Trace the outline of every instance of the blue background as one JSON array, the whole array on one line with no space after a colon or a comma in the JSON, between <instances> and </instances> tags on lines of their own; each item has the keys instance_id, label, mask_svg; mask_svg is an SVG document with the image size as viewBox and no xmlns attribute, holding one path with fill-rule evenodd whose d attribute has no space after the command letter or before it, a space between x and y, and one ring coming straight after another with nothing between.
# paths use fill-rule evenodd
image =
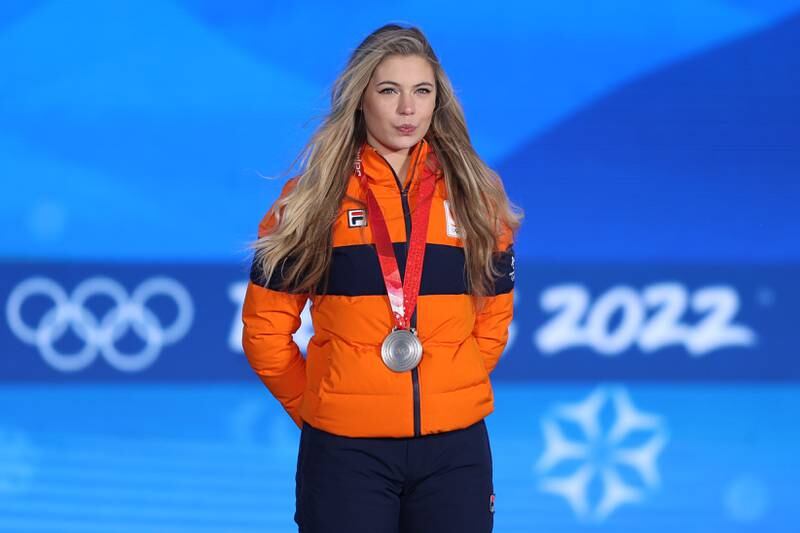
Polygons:
<instances>
[{"instance_id":1,"label":"blue background","mask_svg":"<svg viewBox=\"0 0 800 533\"><path fill-rule=\"evenodd\" d=\"M493 376L497 410L488 419L495 461L496 531L798 531L800 523L795 487L800 479L797 329L800 277L800 0L680 0L657 5L631 1L467 4L461 2L287 3L172 0L129 2L18 0L0 4L0 524L1 531L291 531L298 431L250 370L238 344L238 318L256 225L283 185L284 173L327 109L331 84L352 50L370 31L391 20L417 24L426 32L458 92L476 149L502 177L510 197L527 212L517 250L517 290L510 342ZM40 294L15 305L25 282L48 280L74 299L81 287L111 279L130 297L158 277L189 294L192 325L178 340L162 340L151 365L125 372L102 350L70 371L51 363L36 340L20 334L16 318L41 332L53 303ZM584 471L594 472L584 489L585 509L546 489L552 479L570 479ZM86 322L53 332L53 348L67 360L86 346ZM112 330L115 348L134 363L145 344L140 328ZM547 454L570 447L553 443L553 430L590 450L542 467ZM84 310L99 323L113 315L115 303L100 292L84 301ZM164 295L147 300L162 329L182 312ZM618 458L626 451L650 450L655 476ZM603 399L589 421L580 422L563 406L592 406L592 398ZM637 496L600 513L601 503L622 486ZM627 418L620 397L652 417ZM306 322L296 338L301 344L311 333ZM614 471L622 483L607 483L602 474ZM635 421L614 439L620 421Z\"/></svg>"}]
</instances>

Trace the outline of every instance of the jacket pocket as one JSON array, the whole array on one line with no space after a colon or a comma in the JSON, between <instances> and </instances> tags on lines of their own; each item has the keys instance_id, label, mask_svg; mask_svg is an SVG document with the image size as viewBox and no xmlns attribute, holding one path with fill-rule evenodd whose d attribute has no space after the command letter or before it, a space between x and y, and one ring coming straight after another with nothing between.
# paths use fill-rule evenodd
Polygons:
<instances>
[{"instance_id":1,"label":"jacket pocket","mask_svg":"<svg viewBox=\"0 0 800 533\"><path fill-rule=\"evenodd\" d=\"M474 357L473 357L477 364L479 373L484 381L488 382L490 380L488 371L486 368L484 360L477 341L473 335L469 335L470 343L473 349Z\"/></svg>"},{"instance_id":2,"label":"jacket pocket","mask_svg":"<svg viewBox=\"0 0 800 533\"><path fill-rule=\"evenodd\" d=\"M331 366L331 345L330 341L325 341L319 342L317 338L313 337L307 348L306 367L307 389L319 396L322 388L329 375Z\"/></svg>"}]
</instances>

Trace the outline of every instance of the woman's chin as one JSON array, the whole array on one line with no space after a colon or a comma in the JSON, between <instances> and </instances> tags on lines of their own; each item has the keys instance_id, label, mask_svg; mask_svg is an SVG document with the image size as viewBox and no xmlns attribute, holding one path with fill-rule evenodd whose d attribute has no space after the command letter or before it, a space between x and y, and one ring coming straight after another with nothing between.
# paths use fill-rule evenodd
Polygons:
<instances>
[{"instance_id":1,"label":"woman's chin","mask_svg":"<svg viewBox=\"0 0 800 533\"><path fill-rule=\"evenodd\" d=\"M379 137L375 135L375 140L388 151L397 152L404 150L409 150L421 140L425 133L418 129L411 134L405 134L401 133L396 130L389 131Z\"/></svg>"},{"instance_id":2,"label":"woman's chin","mask_svg":"<svg viewBox=\"0 0 800 533\"><path fill-rule=\"evenodd\" d=\"M415 132L411 135L395 133L385 145L394 151L398 151L411 148L418 143L422 136Z\"/></svg>"}]
</instances>

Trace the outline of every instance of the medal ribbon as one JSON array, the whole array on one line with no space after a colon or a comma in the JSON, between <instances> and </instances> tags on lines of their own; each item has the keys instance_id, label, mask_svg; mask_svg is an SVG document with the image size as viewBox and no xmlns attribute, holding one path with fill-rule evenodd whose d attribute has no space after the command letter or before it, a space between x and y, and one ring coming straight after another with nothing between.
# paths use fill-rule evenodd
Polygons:
<instances>
[{"instance_id":1,"label":"medal ribbon","mask_svg":"<svg viewBox=\"0 0 800 533\"><path fill-rule=\"evenodd\" d=\"M383 277L397 328L409 329L410 319L416 306L420 285L429 217L435 181L435 176L426 162L423 177L418 188L416 209L412 216L412 228L403 282L401 282L398 265L385 219L376 199L367 182L367 174L361 170L361 151L355 163L355 170L367 195L368 219L371 226Z\"/></svg>"}]
</instances>

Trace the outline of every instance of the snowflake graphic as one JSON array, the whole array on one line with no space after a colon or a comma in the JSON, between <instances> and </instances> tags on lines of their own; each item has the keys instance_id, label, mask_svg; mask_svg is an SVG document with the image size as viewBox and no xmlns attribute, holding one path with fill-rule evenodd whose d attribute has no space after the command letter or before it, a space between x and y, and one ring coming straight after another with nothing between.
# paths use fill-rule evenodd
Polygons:
<instances>
[{"instance_id":1,"label":"snowflake graphic","mask_svg":"<svg viewBox=\"0 0 800 533\"><path fill-rule=\"evenodd\" d=\"M640 501L660 484L656 462L668 439L664 422L659 416L637 410L624 387L599 387L580 403L558 405L542 422L545 447L534 468L540 476L540 490L564 497L578 518L585 521L602 522L619 506ZM569 440L562 430L562 422L573 423L579 427L585 440ZM601 412L610 400L615 420L605 432L601 426ZM565 476L553 476L551 471L567 462L578 463L577 469ZM596 477L601 481L602 493L594 502L590 497L590 485ZM620 467L632 469L641 483L631 483L622 476ZM635 446L625 446L631 436L643 434L648 437L644 442Z\"/></svg>"}]
</instances>

